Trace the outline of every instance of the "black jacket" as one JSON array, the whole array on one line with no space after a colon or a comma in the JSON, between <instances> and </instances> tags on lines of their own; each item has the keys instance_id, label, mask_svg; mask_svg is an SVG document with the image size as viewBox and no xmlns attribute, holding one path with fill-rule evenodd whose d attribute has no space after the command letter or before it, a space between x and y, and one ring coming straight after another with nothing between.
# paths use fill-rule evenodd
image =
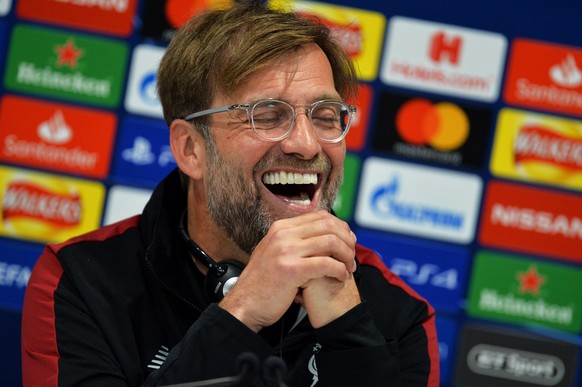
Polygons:
<instances>
[{"instance_id":1,"label":"black jacket","mask_svg":"<svg viewBox=\"0 0 582 387\"><path fill-rule=\"evenodd\" d=\"M364 302L325 327L313 329L296 306L291 307L279 322L256 334L215 304L209 304L203 291L203 276L195 267L178 232L179 218L187 200L180 188L178 173L174 171L157 187L142 214L59 244L48 245L35 266L27 288L23 310L22 348L24 386L71 386L75 385L114 386L165 385L232 376L238 373L237 360L241 354L253 353L262 361L273 355L283 359L288 368L284 378L289 386L438 386L438 352L433 309L383 265L380 258L370 250L357 245L357 257L360 262L358 287ZM262 370L252 385L275 385Z\"/></svg>"}]
</instances>

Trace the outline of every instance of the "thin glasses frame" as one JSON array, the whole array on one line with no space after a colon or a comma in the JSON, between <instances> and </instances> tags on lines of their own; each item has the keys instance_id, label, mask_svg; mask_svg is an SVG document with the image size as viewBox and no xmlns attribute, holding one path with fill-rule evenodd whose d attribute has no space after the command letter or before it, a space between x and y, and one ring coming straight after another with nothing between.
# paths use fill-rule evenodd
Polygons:
<instances>
[{"instance_id":1,"label":"thin glasses frame","mask_svg":"<svg viewBox=\"0 0 582 387\"><path fill-rule=\"evenodd\" d=\"M321 141L329 143L336 143L344 139L350 129L353 118L356 111L356 107L336 100L323 100L307 105L292 105L286 102L272 98L267 98L246 103L224 106L208 109L186 115L183 119L187 121L210 115L235 110L245 110L247 114L247 118L251 124L254 132L261 138L268 141L281 141L290 134L297 116L297 107L303 107L306 109L305 113L309 120L316 137ZM288 106L292 109L293 113L288 129L283 135L273 138L263 136L258 131L255 126L252 113L257 105L266 102L275 102L284 104ZM348 114L348 121L345 128L338 138L328 139L320 137L312 122L311 114L313 110L324 103L334 103L342 106Z\"/></svg>"}]
</instances>

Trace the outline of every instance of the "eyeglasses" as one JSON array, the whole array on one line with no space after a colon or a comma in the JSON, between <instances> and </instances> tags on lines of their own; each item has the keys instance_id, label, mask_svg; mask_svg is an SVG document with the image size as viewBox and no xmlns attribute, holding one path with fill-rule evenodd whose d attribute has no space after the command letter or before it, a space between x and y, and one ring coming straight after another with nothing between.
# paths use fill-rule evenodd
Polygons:
<instances>
[{"instance_id":1,"label":"eyeglasses","mask_svg":"<svg viewBox=\"0 0 582 387\"><path fill-rule=\"evenodd\" d=\"M189 120L213 114L235 110L246 110L247 118L256 134L262 139L270 141L281 141L290 134L297 116L297 108L303 107L317 138L323 142L334 143L341 141L346 135L352 122L356 107L339 101L327 100L319 101L309 105L298 105L294 106L284 101L269 98L242 104L237 104L209 109L187 115L183 120Z\"/></svg>"}]
</instances>

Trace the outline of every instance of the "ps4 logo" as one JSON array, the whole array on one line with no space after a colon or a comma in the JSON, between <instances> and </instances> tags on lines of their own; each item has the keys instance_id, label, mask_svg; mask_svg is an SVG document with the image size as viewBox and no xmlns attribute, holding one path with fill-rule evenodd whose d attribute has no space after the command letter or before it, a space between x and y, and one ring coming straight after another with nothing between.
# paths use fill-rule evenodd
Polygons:
<instances>
[{"instance_id":1,"label":"ps4 logo","mask_svg":"<svg viewBox=\"0 0 582 387\"><path fill-rule=\"evenodd\" d=\"M453 290L457 289L459 282L459 278L458 271L453 268L443 270L437 265L430 263L419 264L411 260L399 258L393 258L390 263L390 269L408 283L412 285L428 285Z\"/></svg>"},{"instance_id":2,"label":"ps4 logo","mask_svg":"<svg viewBox=\"0 0 582 387\"><path fill-rule=\"evenodd\" d=\"M150 165L157 162L158 166L164 168L171 164L176 164L169 145L161 145L160 152L157 156L152 150L152 146L149 140L140 136L134 138L132 146L123 150L121 155L124 160L135 165L140 166Z\"/></svg>"}]
</instances>

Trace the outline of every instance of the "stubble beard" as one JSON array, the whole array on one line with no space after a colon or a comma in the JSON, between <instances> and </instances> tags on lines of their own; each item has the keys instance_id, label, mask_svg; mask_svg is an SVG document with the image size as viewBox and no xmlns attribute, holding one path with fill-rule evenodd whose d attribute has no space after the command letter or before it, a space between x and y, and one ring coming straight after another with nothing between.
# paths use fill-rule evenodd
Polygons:
<instances>
[{"instance_id":1,"label":"stubble beard","mask_svg":"<svg viewBox=\"0 0 582 387\"><path fill-rule=\"evenodd\" d=\"M295 216L297 214L276 214L271 211L260 195L260 190L256 182L249 184L242 170L236 165L227 163L219 154L214 144L208 144L213 141L209 139L207 143L207 166L208 173L207 192L209 213L217 225L225 230L227 235L245 252L250 255L267 233L273 222L279 219ZM343 170L332 182L330 179L331 169L331 162L325 155L321 154L314 160L302 160L292 156L267 154L256 166L254 170L264 170L269 166L275 166L282 169L289 168L307 169L312 168L327 171L328 178L322 190L320 209L330 211L337 195L343 179Z\"/></svg>"}]
</instances>

